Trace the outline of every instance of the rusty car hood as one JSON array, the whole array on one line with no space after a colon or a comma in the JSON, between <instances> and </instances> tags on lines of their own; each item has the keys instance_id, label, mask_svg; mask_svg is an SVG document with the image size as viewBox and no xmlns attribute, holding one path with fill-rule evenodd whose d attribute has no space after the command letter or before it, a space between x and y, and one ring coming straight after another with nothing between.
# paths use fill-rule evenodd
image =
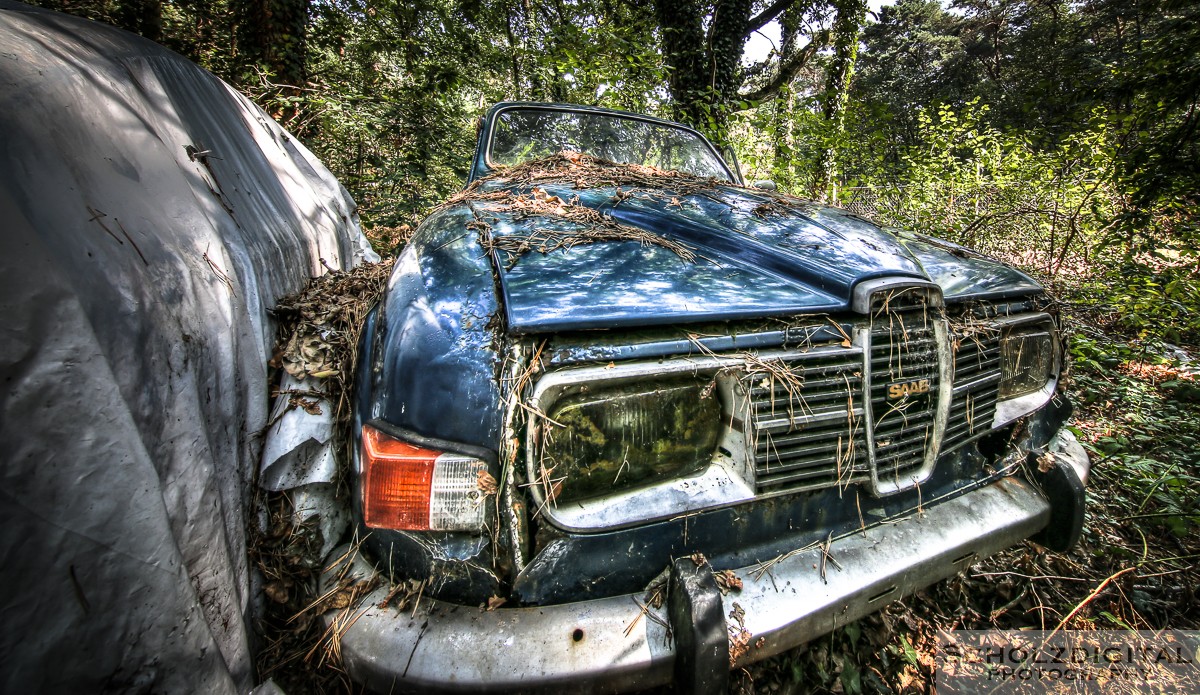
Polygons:
<instances>
[{"instance_id":1,"label":"rusty car hood","mask_svg":"<svg viewBox=\"0 0 1200 695\"><path fill-rule=\"evenodd\" d=\"M853 287L861 281L884 276L929 279L941 284L948 297L1012 295L1040 291L1039 285L1023 273L959 247L883 228L851 213L764 191L719 184L690 195L609 187L576 189L559 183L539 189L508 187L512 196L547 196L598 211L623 226L647 232L650 240L610 239L542 252L495 252L508 328L515 334L729 320L848 310ZM556 220L477 203L476 213L486 219L493 238L512 241L541 229L556 228ZM678 243L695 257L685 257L671 249ZM495 193L505 187L494 183L486 188Z\"/></svg>"}]
</instances>

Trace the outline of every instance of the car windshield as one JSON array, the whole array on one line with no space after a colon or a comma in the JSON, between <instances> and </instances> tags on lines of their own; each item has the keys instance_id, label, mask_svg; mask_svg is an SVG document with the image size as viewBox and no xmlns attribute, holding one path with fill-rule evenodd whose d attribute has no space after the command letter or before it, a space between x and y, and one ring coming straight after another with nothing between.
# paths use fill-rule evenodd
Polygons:
<instances>
[{"instance_id":1,"label":"car windshield","mask_svg":"<svg viewBox=\"0 0 1200 695\"><path fill-rule=\"evenodd\" d=\"M493 166L511 166L556 154L564 150L583 153L615 162L641 165L730 181L730 174L707 142L693 132L661 123L607 113L537 108L512 108L501 111L495 120L488 161Z\"/></svg>"}]
</instances>

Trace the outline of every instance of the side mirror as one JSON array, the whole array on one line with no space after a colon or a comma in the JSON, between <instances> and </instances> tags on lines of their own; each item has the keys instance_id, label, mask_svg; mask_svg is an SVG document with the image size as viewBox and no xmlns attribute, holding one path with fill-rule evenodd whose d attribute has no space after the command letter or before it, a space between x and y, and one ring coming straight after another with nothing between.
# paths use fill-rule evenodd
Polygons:
<instances>
[{"instance_id":1,"label":"side mirror","mask_svg":"<svg viewBox=\"0 0 1200 695\"><path fill-rule=\"evenodd\" d=\"M750 185L753 187L767 190L776 191L777 187L774 181L770 180L756 180Z\"/></svg>"}]
</instances>

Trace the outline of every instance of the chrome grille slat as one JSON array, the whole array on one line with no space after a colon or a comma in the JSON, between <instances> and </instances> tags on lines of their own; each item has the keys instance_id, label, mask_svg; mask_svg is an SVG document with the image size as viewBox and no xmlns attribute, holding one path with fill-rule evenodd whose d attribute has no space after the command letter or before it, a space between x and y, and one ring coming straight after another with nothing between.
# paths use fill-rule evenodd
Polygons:
<instances>
[{"instance_id":1,"label":"chrome grille slat","mask_svg":"<svg viewBox=\"0 0 1200 695\"><path fill-rule=\"evenodd\" d=\"M789 410L806 413L810 411L817 411L829 408L831 403L841 406L844 412L846 401L845 395L834 392L818 393L817 394L805 393L802 400L783 397L756 402L756 414L761 413L778 415L782 413L787 414Z\"/></svg>"},{"instance_id":2,"label":"chrome grille slat","mask_svg":"<svg viewBox=\"0 0 1200 695\"><path fill-rule=\"evenodd\" d=\"M933 419L931 414L923 414L919 418L911 417L906 420L897 419L889 423L886 421L882 427L877 426L875 430L876 445L879 446L880 442L889 438L899 437L903 437L917 429L932 423Z\"/></svg>"},{"instance_id":3,"label":"chrome grille slat","mask_svg":"<svg viewBox=\"0 0 1200 695\"><path fill-rule=\"evenodd\" d=\"M846 409L844 407L839 410L823 410L807 414L798 414L794 417L786 414L768 419L762 419L756 420L756 428L759 432L772 435L781 432L793 432L814 424L843 422L849 420ZM855 416L861 416L861 411L856 411Z\"/></svg>"},{"instance_id":4,"label":"chrome grille slat","mask_svg":"<svg viewBox=\"0 0 1200 695\"><path fill-rule=\"evenodd\" d=\"M1001 378L1000 332L984 330L970 335L958 330L952 337L952 346L956 346L954 350L954 386L949 420L944 438L943 451L950 451L990 431L998 400L998 385Z\"/></svg>"},{"instance_id":5,"label":"chrome grille slat","mask_svg":"<svg viewBox=\"0 0 1200 695\"><path fill-rule=\"evenodd\" d=\"M838 484L838 472L835 467L828 470L819 471L803 471L795 473L785 474L758 482L760 492L778 492L781 487L786 486L787 491L799 491L826 488ZM843 483L859 482L864 479L861 473L843 478ZM829 479L835 481L830 483Z\"/></svg>"},{"instance_id":6,"label":"chrome grille slat","mask_svg":"<svg viewBox=\"0 0 1200 695\"><path fill-rule=\"evenodd\" d=\"M762 463L756 468L764 473L774 473L784 470L790 470L800 467L802 461L819 457L818 463L822 465L829 463L826 447L819 442L806 447L795 447L789 448L787 457L769 450L763 455ZM856 454L852 460L857 460L861 458ZM864 464L866 460L865 455L861 457Z\"/></svg>"},{"instance_id":7,"label":"chrome grille slat","mask_svg":"<svg viewBox=\"0 0 1200 695\"><path fill-rule=\"evenodd\" d=\"M906 488L925 466L934 428L934 417L940 385L940 364L935 323L941 316L933 307L929 290L911 289L889 298L878 292L871 302L871 375L872 435L877 478ZM889 399L889 388L895 384L907 384L927 379L928 394ZM902 404L903 412L896 412L897 404Z\"/></svg>"},{"instance_id":8,"label":"chrome grille slat","mask_svg":"<svg viewBox=\"0 0 1200 695\"><path fill-rule=\"evenodd\" d=\"M762 387L762 374L747 377L750 406L750 431L757 489L763 491L797 490L832 486L865 479L869 472L864 439L860 425L864 412L858 400L862 391L862 351L857 348L847 348L833 355L827 353L815 358L799 358L788 363L787 368L796 376L799 386L776 381L769 387Z\"/></svg>"},{"instance_id":9,"label":"chrome grille slat","mask_svg":"<svg viewBox=\"0 0 1200 695\"><path fill-rule=\"evenodd\" d=\"M770 450L772 444L777 450L782 449L792 450L790 448L818 441L833 436L836 441L836 436L845 434L846 428L839 423L834 426L811 430L799 431L782 434L773 434L769 442L761 441L757 443L756 451L764 453Z\"/></svg>"}]
</instances>

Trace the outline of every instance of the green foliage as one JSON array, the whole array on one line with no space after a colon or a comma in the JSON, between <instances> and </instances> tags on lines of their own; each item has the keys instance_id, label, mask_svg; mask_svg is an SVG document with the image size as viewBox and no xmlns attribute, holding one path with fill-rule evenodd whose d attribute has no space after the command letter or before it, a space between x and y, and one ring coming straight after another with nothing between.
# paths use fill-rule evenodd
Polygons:
<instances>
[{"instance_id":1,"label":"green foliage","mask_svg":"<svg viewBox=\"0 0 1200 695\"><path fill-rule=\"evenodd\" d=\"M1094 246L1112 213L1110 182L1114 164L1113 150L1104 137L1102 119L1098 119L1098 129L1074 133L1054 148L1037 148L1022 134L1000 131L986 122L988 107L973 99L957 112L944 104L934 112L923 110L917 116L920 145L901 154L900 183L894 191L893 219L908 228L920 229L1004 256L1047 273L1056 272L1073 249Z\"/></svg>"},{"instance_id":2,"label":"green foliage","mask_svg":"<svg viewBox=\"0 0 1200 695\"><path fill-rule=\"evenodd\" d=\"M782 48L763 64L739 66L752 16L778 6L765 0L696 0L646 3L444 0L270 0L268 14L246 0L161 2L153 0L39 0L40 4L122 26L157 39L238 85L321 156L357 199L365 225L400 231L463 184L474 146L476 119L490 103L507 99L558 100L681 117L720 142L734 142L748 178L772 178L786 191L828 199L893 224L939 235L999 256L1052 281L1065 277L1098 290L1089 299L1117 315L1116 329L1178 341L1200 341L1200 5L1186 0L955 0L949 12L936 0L902 0L864 21L862 0L795 2L782 13Z\"/></svg>"},{"instance_id":3,"label":"green foliage","mask_svg":"<svg viewBox=\"0 0 1200 695\"><path fill-rule=\"evenodd\" d=\"M475 68L496 65L503 55L495 44L479 40L481 27L495 31L500 15L458 15L450 3L402 3L350 0L316 6L310 31L309 87L298 94L279 93L267 79L249 91L272 112L289 107L297 114L289 125L335 173L359 203L365 226L395 227L414 224L428 209L463 186L474 145L475 120L486 103L502 99L506 93L496 70Z\"/></svg>"},{"instance_id":4,"label":"green foliage","mask_svg":"<svg viewBox=\"0 0 1200 695\"><path fill-rule=\"evenodd\" d=\"M1200 444L1200 387L1196 381L1200 368L1193 363L1181 362L1167 345L1155 340L1116 341L1111 335L1089 328L1071 338L1070 350L1075 370L1075 389L1082 410L1076 419L1084 427L1076 431L1093 457L1093 471L1120 480L1118 499L1109 501L1119 507L1128 519L1136 519L1138 524L1164 526L1178 537L1191 532L1200 521L1200 506L1193 492L1199 484Z\"/></svg>"},{"instance_id":5,"label":"green foliage","mask_svg":"<svg viewBox=\"0 0 1200 695\"><path fill-rule=\"evenodd\" d=\"M878 22L869 23L863 30L863 40L867 47L859 62L859 74L854 87L854 95L872 114L872 119L861 124L862 130L885 133L892 146L909 146L918 143L917 115L921 108L943 104L959 107L969 99L968 89L979 80L969 61L960 34L961 19L947 12L937 0L901 0L894 5L881 8Z\"/></svg>"},{"instance_id":6,"label":"green foliage","mask_svg":"<svg viewBox=\"0 0 1200 695\"><path fill-rule=\"evenodd\" d=\"M307 35L310 0L230 0L236 23L236 41L241 71L238 82L244 84L251 83L257 74L266 74L281 85L278 91L287 94L294 94L305 84L307 76ZM276 116L282 120L292 117L291 110L287 110Z\"/></svg>"},{"instance_id":7,"label":"green foliage","mask_svg":"<svg viewBox=\"0 0 1200 695\"><path fill-rule=\"evenodd\" d=\"M602 106L652 114L663 113L662 86L666 79L666 71L660 54L653 43L645 40L655 30L652 18L635 7L620 7L616 17L587 17L583 21L557 25L553 34L548 40L549 50L542 61L543 81L555 84L553 99L557 101Z\"/></svg>"}]
</instances>

